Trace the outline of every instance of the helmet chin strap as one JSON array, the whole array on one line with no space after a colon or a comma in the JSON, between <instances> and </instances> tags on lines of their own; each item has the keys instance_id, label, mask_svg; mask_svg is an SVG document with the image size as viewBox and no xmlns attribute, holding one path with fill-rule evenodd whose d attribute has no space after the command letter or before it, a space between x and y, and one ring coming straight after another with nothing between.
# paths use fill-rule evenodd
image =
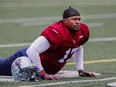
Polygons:
<instances>
[{"instance_id":1,"label":"helmet chin strap","mask_svg":"<svg viewBox=\"0 0 116 87\"><path fill-rule=\"evenodd\" d=\"M20 66L17 67L21 70L22 70Z\"/></svg>"}]
</instances>

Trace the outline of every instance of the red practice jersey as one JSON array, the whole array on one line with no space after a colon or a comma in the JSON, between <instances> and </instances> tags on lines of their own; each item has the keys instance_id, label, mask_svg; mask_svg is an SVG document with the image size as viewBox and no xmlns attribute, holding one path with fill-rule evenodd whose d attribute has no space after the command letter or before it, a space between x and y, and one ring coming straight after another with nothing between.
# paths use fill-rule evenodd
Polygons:
<instances>
[{"instance_id":1,"label":"red practice jersey","mask_svg":"<svg viewBox=\"0 0 116 87\"><path fill-rule=\"evenodd\" d=\"M67 62L71 57L73 53L77 50L80 45L82 45L88 40L89 36L89 30L86 24L80 23L80 29L73 37L70 31L65 25L62 20L60 21L59 21L51 25L44 30L41 34L42 36L46 37L46 38L50 44L50 48L46 51L40 54L41 62L43 67L46 72L46 73L51 74L55 74L59 71L61 70L61 69Z\"/></svg>"}]
</instances>

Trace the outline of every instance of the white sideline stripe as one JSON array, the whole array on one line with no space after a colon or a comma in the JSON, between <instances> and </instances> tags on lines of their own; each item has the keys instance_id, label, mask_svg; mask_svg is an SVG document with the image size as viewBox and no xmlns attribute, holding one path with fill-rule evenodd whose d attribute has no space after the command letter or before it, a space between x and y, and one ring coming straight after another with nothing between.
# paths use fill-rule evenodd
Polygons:
<instances>
[{"instance_id":1,"label":"white sideline stripe","mask_svg":"<svg viewBox=\"0 0 116 87\"><path fill-rule=\"evenodd\" d=\"M68 84L75 83L79 83L92 82L99 82L103 81L116 80L116 77L111 77L113 78L106 78L100 79L86 80L81 80L75 81L77 80L72 81L68 81L60 82L50 83L37 85L31 85L19 86L20 87L34 87L43 86L41 87L48 86L52 86L57 85Z\"/></svg>"},{"instance_id":2,"label":"white sideline stripe","mask_svg":"<svg viewBox=\"0 0 116 87\"><path fill-rule=\"evenodd\" d=\"M89 42L98 42L111 41L116 41L116 37L109 37L105 38L93 38L89 39ZM16 44L1 44L0 47L1 48L16 47L28 46L32 44L30 43L18 43Z\"/></svg>"},{"instance_id":3,"label":"white sideline stripe","mask_svg":"<svg viewBox=\"0 0 116 87\"><path fill-rule=\"evenodd\" d=\"M53 17L50 16L48 17L40 17L26 18L20 18L6 19L0 19L0 23L23 23L21 24L28 23L38 23L36 22L40 23L43 22L41 23L46 22L44 23L49 22L56 20L62 19L62 17L58 16L51 16ZM116 18L116 13L108 13L106 14L100 14L86 15L82 15L82 19L84 20L85 19L104 19L108 18L106 19L111 18Z\"/></svg>"}]
</instances>

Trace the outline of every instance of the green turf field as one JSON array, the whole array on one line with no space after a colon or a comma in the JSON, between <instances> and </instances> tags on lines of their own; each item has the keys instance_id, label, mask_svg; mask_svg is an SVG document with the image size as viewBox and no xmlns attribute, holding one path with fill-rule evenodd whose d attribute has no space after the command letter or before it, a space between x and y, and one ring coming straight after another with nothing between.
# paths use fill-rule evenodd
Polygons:
<instances>
[{"instance_id":1,"label":"green turf field","mask_svg":"<svg viewBox=\"0 0 116 87\"><path fill-rule=\"evenodd\" d=\"M108 87L107 84L111 82L115 82L116 78L112 80L112 78L116 77L116 25L116 0L0 0L0 58L6 57L7 56L13 53L19 49L25 47L29 47L28 43L32 43L39 35L41 31L49 25L61 19L62 19L62 14L65 8L66 9L70 5L75 8L79 9L80 12L82 17L82 22L87 23L90 29L90 38L88 42L84 45L85 53L84 58L84 62L85 70L100 73L101 75L95 78L88 78L90 77L84 78L80 77L76 78L64 79L60 81L45 81L41 80L38 82L0 82L0 87L22 87L20 86L29 87L80 87ZM62 69L65 70L76 70L75 66L73 63L73 59L69 61L69 63ZM26 45L18 46L14 46L22 43L26 43ZM62 83L63 84L58 84L58 83ZM54 85L52 84L55 83Z\"/></svg>"}]
</instances>

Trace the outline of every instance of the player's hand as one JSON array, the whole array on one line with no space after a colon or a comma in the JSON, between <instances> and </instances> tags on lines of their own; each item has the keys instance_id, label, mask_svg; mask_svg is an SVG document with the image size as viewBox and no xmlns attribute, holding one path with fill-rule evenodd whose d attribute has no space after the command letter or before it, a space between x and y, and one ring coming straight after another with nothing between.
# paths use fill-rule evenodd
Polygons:
<instances>
[{"instance_id":1,"label":"player's hand","mask_svg":"<svg viewBox=\"0 0 116 87\"><path fill-rule=\"evenodd\" d=\"M96 77L96 75L91 72L89 72L82 70L78 70L79 74L79 76L84 77Z\"/></svg>"},{"instance_id":2,"label":"player's hand","mask_svg":"<svg viewBox=\"0 0 116 87\"><path fill-rule=\"evenodd\" d=\"M42 72L41 70L40 76L42 79L47 80L62 80L62 78L52 75L47 74L44 70Z\"/></svg>"},{"instance_id":3,"label":"player's hand","mask_svg":"<svg viewBox=\"0 0 116 87\"><path fill-rule=\"evenodd\" d=\"M57 76L45 74L43 77L44 80L61 80L61 78L57 77Z\"/></svg>"}]
</instances>

